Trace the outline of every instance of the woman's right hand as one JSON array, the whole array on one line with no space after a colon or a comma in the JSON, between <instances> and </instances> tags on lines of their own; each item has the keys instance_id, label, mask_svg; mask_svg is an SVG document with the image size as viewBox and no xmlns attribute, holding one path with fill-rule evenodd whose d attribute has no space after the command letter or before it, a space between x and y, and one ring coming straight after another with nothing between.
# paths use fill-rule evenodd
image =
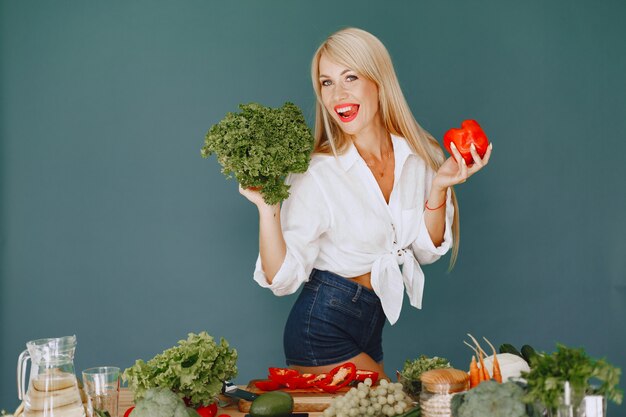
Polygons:
<instances>
[{"instance_id":1,"label":"woman's right hand","mask_svg":"<svg viewBox=\"0 0 626 417\"><path fill-rule=\"evenodd\" d=\"M254 204L259 207L261 205L267 205L264 200L262 195L258 189L253 187L249 188L243 188L239 183L239 191L241 195L242 195Z\"/></svg>"}]
</instances>

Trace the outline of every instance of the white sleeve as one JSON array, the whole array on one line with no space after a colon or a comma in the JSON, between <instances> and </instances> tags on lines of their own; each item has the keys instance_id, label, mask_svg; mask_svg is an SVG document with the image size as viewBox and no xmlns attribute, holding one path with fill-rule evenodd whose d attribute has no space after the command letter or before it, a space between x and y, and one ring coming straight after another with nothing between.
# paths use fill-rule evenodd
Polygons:
<instances>
[{"instance_id":1,"label":"white sleeve","mask_svg":"<svg viewBox=\"0 0 626 417\"><path fill-rule=\"evenodd\" d=\"M416 240L412 244L412 249L419 264L423 265L435 262L451 248L453 241L452 230L452 226L454 215L454 205L451 198L452 193L450 188L448 188L446 197L444 239L440 246L435 247L425 224L425 216L421 215L420 223Z\"/></svg>"},{"instance_id":2,"label":"white sleeve","mask_svg":"<svg viewBox=\"0 0 626 417\"><path fill-rule=\"evenodd\" d=\"M258 256L254 273L254 279L261 287L268 288L276 295L280 296L295 293L302 283L308 281L315 260L319 253L319 238L330 226L330 213L319 185L311 173L307 172L303 174L290 175L286 182L291 185L289 198L283 202L281 209L281 225L286 246L286 257L279 270L269 285L263 270L260 255Z\"/></svg>"}]
</instances>

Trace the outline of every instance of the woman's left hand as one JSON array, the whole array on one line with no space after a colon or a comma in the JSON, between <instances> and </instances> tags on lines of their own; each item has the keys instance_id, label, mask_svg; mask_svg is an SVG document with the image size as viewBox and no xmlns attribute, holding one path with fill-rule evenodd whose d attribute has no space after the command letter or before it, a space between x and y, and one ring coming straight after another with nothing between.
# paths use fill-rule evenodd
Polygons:
<instances>
[{"instance_id":1,"label":"woman's left hand","mask_svg":"<svg viewBox=\"0 0 626 417\"><path fill-rule=\"evenodd\" d=\"M474 163L468 166L455 145L451 142L451 149L454 156L449 157L441 166L437 172L433 181L433 186L443 190L449 187L465 182L470 177L488 164L492 150L492 144L489 145L483 159L479 156L473 144L470 149Z\"/></svg>"}]
</instances>

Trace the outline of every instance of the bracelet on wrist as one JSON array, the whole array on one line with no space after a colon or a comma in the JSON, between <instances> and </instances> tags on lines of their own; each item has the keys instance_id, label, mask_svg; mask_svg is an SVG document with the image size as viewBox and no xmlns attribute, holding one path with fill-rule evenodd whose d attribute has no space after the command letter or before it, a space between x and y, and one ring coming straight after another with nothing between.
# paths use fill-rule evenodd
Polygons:
<instances>
[{"instance_id":1,"label":"bracelet on wrist","mask_svg":"<svg viewBox=\"0 0 626 417\"><path fill-rule=\"evenodd\" d=\"M432 208L428 206L428 201L427 199L424 205L424 206L427 210L434 211L435 211L445 206L446 202L446 199L444 199L443 203L437 207L436 208Z\"/></svg>"}]
</instances>

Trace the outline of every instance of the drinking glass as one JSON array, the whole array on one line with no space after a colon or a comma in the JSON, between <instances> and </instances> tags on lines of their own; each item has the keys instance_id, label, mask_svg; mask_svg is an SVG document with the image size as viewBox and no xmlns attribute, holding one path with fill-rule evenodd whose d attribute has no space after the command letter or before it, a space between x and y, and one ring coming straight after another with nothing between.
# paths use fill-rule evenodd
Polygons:
<instances>
[{"instance_id":1,"label":"drinking glass","mask_svg":"<svg viewBox=\"0 0 626 417\"><path fill-rule=\"evenodd\" d=\"M104 417L108 415L110 417L118 417L119 386L120 368L109 366L97 367L87 369L82 372L85 392L88 399L88 408L87 406L88 417Z\"/></svg>"}]
</instances>

